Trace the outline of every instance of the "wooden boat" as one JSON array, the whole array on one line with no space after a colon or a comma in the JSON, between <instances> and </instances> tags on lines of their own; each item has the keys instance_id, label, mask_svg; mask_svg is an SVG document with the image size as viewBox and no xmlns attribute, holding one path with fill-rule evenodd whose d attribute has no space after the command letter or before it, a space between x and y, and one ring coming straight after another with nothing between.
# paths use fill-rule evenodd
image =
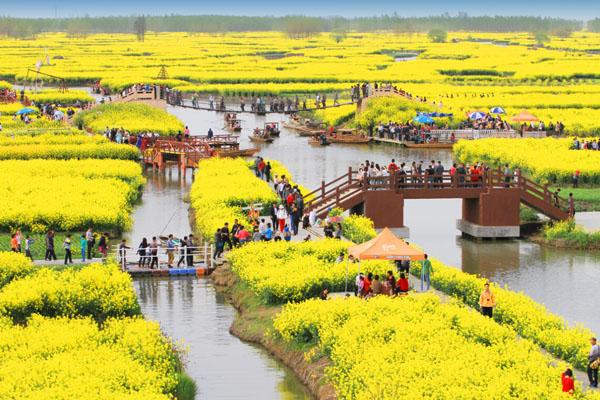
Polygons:
<instances>
[{"instance_id":1,"label":"wooden boat","mask_svg":"<svg viewBox=\"0 0 600 400\"><path fill-rule=\"evenodd\" d=\"M219 150L215 151L215 156L223 158L228 157L232 158L239 157L249 157L253 156L261 150L258 148L250 148L248 149L235 149Z\"/></svg>"},{"instance_id":2,"label":"wooden boat","mask_svg":"<svg viewBox=\"0 0 600 400\"><path fill-rule=\"evenodd\" d=\"M279 123L277 122L266 122L264 125L264 131L269 133L270 136L275 137L279 137L281 132L279 127Z\"/></svg>"},{"instance_id":3,"label":"wooden boat","mask_svg":"<svg viewBox=\"0 0 600 400\"><path fill-rule=\"evenodd\" d=\"M324 142L323 143L320 139L312 138L307 142L311 145L316 146L327 146L331 144L332 143L328 141Z\"/></svg>"},{"instance_id":4,"label":"wooden boat","mask_svg":"<svg viewBox=\"0 0 600 400\"><path fill-rule=\"evenodd\" d=\"M267 135L267 136L262 135L253 133L249 135L249 138L251 141L258 142L270 143L274 141L274 138L271 137Z\"/></svg>"},{"instance_id":5,"label":"wooden boat","mask_svg":"<svg viewBox=\"0 0 600 400\"><path fill-rule=\"evenodd\" d=\"M408 148L434 149L452 149L453 147L453 143L422 143L418 144L416 143L404 142L403 145Z\"/></svg>"}]
</instances>

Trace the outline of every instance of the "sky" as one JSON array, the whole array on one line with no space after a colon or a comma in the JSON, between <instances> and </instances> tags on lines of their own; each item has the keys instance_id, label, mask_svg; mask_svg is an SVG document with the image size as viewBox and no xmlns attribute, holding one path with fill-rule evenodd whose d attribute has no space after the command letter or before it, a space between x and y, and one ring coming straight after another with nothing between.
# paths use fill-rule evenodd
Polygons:
<instances>
[{"instance_id":1,"label":"sky","mask_svg":"<svg viewBox=\"0 0 600 400\"><path fill-rule=\"evenodd\" d=\"M0 16L29 17L68 17L88 15L95 16L144 14L149 15L181 14L188 15L209 14L232 15L249 15L253 16L301 14L319 16L328 16L337 15L349 17L388 14L395 12L402 16L422 16L437 15L447 12L454 15L461 11L471 15L525 15L559 17L587 20L600 17L600 0L476 0L462 0L458 1L440 0L337 0L330 1L316 0L227 0L223 1L209 0L132 0L128 1L106 0L0 0Z\"/></svg>"}]
</instances>

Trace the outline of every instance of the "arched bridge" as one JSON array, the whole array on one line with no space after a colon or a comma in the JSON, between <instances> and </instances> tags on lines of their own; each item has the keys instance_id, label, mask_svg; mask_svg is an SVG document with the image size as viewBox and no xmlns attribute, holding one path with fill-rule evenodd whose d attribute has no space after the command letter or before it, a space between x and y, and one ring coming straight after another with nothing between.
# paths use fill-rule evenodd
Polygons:
<instances>
[{"instance_id":1,"label":"arched bridge","mask_svg":"<svg viewBox=\"0 0 600 400\"><path fill-rule=\"evenodd\" d=\"M440 175L409 175L394 173L386 177L367 177L350 168L347 173L329 182L322 181L321 187L304 196L306 210L315 210L319 217L324 218L332 207L338 207L356 213L363 214L373 220L376 228L404 228L403 210L405 199L440 199L459 198L463 200L461 220L457 221L457 228L466 234L475 237L520 237L520 204L522 203L555 220L563 220L569 218L570 214L567 202L549 191L547 186L540 185L520 175L507 177L500 170L488 170L477 176L451 174L447 171Z\"/></svg>"}]
</instances>

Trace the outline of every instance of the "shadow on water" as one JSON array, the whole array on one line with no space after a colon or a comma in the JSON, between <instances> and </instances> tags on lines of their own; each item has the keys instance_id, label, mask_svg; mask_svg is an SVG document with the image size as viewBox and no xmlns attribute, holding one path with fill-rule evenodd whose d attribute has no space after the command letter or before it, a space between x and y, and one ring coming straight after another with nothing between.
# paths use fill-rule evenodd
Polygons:
<instances>
[{"instance_id":1,"label":"shadow on water","mask_svg":"<svg viewBox=\"0 0 600 400\"><path fill-rule=\"evenodd\" d=\"M584 324L596 332L600 332L600 296L600 254L583 251L573 251L547 248L525 241L504 241L474 242L460 238L460 233L456 228L456 220L461 217L461 200L410 200L405 203L405 224L410 228L411 236L410 240L424 247L427 251L447 264L456 266L467 272L480 274L502 285L506 284L514 290L521 290L571 322ZM451 151L408 149L393 145L334 145L322 147L308 145L308 138L300 137L293 131L283 128L281 136L271 144L260 144L261 156L282 161L297 180L311 190L320 185L321 180L331 180L345 173L350 165L355 166L366 159L387 165L393 157L399 162L439 160L446 166L452 162ZM204 135L209 128L219 128L223 126L223 113L174 108L170 111L188 124L193 133ZM288 117L282 114L273 114L263 117L250 114L241 114L243 130L241 137L242 147L257 147L247 139L251 129L257 126L262 127L266 117L270 121L287 121Z\"/></svg>"}]
</instances>

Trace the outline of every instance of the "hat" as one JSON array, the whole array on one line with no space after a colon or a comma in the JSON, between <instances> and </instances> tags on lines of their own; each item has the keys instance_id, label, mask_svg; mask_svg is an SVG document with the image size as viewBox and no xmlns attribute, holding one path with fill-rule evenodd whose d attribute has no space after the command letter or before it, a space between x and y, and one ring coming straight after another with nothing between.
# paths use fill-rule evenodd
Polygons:
<instances>
[{"instance_id":1,"label":"hat","mask_svg":"<svg viewBox=\"0 0 600 400\"><path fill-rule=\"evenodd\" d=\"M283 209L284 208L283 205L279 205L279 209Z\"/></svg>"}]
</instances>

